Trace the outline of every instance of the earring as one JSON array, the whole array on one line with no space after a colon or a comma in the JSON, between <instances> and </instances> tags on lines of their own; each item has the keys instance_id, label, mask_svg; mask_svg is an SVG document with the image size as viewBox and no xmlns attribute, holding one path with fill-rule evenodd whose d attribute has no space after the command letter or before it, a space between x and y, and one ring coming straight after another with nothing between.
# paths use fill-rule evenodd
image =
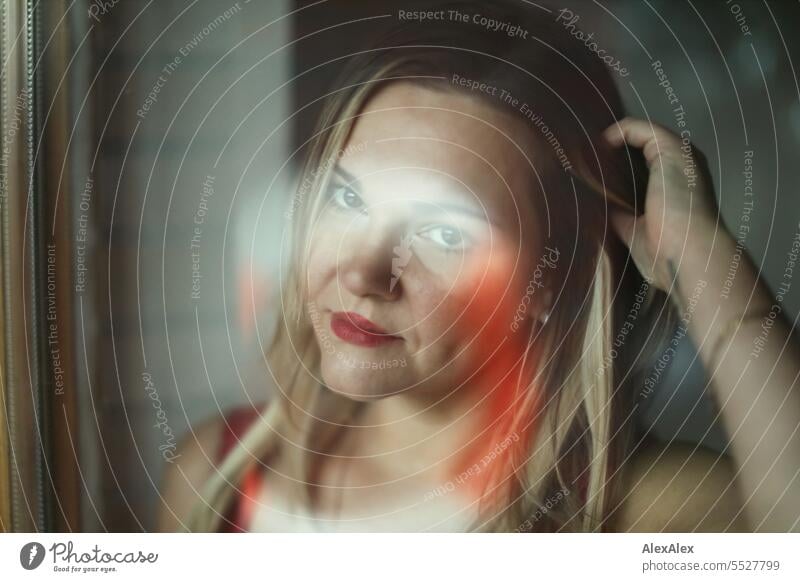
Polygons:
<instances>
[{"instance_id":1,"label":"earring","mask_svg":"<svg viewBox=\"0 0 800 582\"><path fill-rule=\"evenodd\" d=\"M544 310L541 314L539 318L541 323L541 325L545 325L549 319L550 315L550 313L548 310Z\"/></svg>"}]
</instances>

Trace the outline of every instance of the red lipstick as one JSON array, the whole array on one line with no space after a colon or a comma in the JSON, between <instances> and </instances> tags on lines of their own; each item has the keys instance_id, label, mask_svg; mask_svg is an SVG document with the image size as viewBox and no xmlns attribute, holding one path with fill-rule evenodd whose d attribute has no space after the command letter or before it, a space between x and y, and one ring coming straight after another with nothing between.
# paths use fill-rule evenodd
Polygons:
<instances>
[{"instance_id":1,"label":"red lipstick","mask_svg":"<svg viewBox=\"0 0 800 582\"><path fill-rule=\"evenodd\" d=\"M365 318L353 312L337 312L332 314L331 319L331 328L333 333L342 340L352 344L364 347L378 347L401 339L400 337L391 335L376 324Z\"/></svg>"}]
</instances>

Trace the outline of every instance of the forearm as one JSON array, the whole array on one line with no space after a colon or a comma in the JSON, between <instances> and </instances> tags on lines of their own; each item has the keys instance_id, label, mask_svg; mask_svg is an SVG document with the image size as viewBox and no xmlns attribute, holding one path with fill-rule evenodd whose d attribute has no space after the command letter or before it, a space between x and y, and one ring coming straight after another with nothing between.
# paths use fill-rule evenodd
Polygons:
<instances>
[{"instance_id":1,"label":"forearm","mask_svg":"<svg viewBox=\"0 0 800 582\"><path fill-rule=\"evenodd\" d=\"M775 299L761 280L753 263L742 249L740 261L733 261L737 245L726 231L719 229L712 252L709 234L689 247L707 251L687 253L682 260L672 264L678 275L673 297L676 302L711 380L710 390L731 441L730 453L738 469L737 479L751 527L761 530L778 531L798 530L800 511L800 390L797 385L800 372L800 347L783 314L781 302ZM742 316L755 313L763 317Z\"/></svg>"}]
</instances>

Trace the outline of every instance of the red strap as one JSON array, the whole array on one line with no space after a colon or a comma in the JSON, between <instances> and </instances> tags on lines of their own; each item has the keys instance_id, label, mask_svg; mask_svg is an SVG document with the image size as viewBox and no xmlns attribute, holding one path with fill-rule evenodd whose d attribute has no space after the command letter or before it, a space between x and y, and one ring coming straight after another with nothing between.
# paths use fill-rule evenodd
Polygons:
<instances>
[{"instance_id":1,"label":"red strap","mask_svg":"<svg viewBox=\"0 0 800 582\"><path fill-rule=\"evenodd\" d=\"M257 418L260 412L259 408L248 406L241 406L228 410L224 415L224 419L222 436L218 453L218 461L221 462L230 451L238 442L247 430L252 422Z\"/></svg>"},{"instance_id":2,"label":"red strap","mask_svg":"<svg viewBox=\"0 0 800 582\"><path fill-rule=\"evenodd\" d=\"M239 498L238 511L236 518L236 523L240 525L240 529L244 531L250 531L254 516L258 508L258 496L261 490L263 477L262 468L260 465L256 465L246 473L243 480L241 489L242 493Z\"/></svg>"},{"instance_id":3,"label":"red strap","mask_svg":"<svg viewBox=\"0 0 800 582\"><path fill-rule=\"evenodd\" d=\"M259 464L246 473L226 513L220 527L220 532L247 532L256 506L256 498L261 486L262 476ZM242 437L250 426L259 416L264 407L245 405L227 411L224 416L223 432L218 453L218 464L222 461Z\"/></svg>"}]
</instances>

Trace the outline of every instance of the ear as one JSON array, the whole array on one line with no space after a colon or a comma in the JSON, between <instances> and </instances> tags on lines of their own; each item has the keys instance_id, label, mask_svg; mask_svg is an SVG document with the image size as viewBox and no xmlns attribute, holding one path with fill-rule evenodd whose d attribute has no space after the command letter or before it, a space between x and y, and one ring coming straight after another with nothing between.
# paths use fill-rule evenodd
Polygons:
<instances>
[{"instance_id":1,"label":"ear","mask_svg":"<svg viewBox=\"0 0 800 582\"><path fill-rule=\"evenodd\" d=\"M552 307L553 293L549 287L545 287L541 292L535 308L530 310L528 314L533 320L541 325L545 324L549 318Z\"/></svg>"}]
</instances>

